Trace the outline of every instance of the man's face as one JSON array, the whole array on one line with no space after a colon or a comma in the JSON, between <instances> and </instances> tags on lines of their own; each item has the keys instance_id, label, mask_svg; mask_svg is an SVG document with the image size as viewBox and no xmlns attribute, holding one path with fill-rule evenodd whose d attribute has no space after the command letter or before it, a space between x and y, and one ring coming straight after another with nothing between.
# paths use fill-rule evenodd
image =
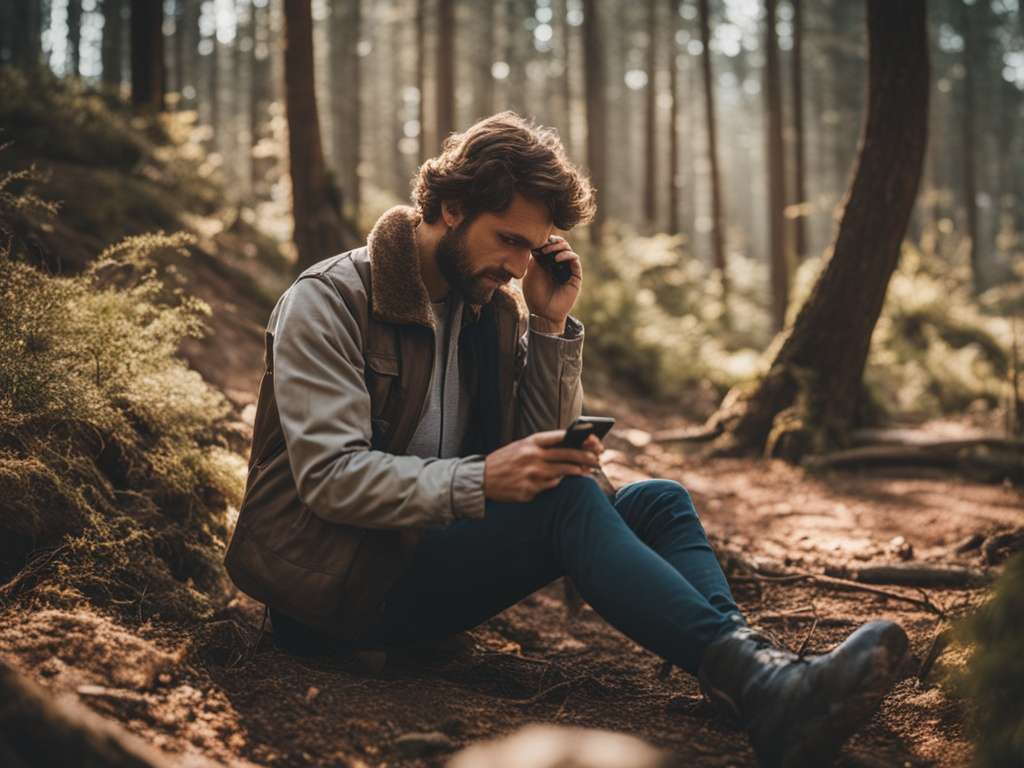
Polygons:
<instances>
[{"instance_id":1,"label":"man's face","mask_svg":"<svg viewBox=\"0 0 1024 768\"><path fill-rule=\"evenodd\" d=\"M466 303L483 304L489 302L497 287L512 278L521 278L525 275L531 256L530 250L544 244L551 233L553 226L547 208L541 203L516 194L507 209L500 213L481 213L468 223L461 215L455 219L458 223L450 228L439 240L435 256L438 267L451 288L459 292Z\"/></svg>"}]
</instances>

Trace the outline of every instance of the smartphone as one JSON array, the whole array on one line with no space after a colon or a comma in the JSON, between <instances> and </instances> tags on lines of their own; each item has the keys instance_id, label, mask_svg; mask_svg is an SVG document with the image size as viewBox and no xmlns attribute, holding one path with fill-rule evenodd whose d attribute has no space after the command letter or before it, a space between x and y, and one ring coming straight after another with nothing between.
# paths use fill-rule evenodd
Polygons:
<instances>
[{"instance_id":1,"label":"smartphone","mask_svg":"<svg viewBox=\"0 0 1024 768\"><path fill-rule=\"evenodd\" d=\"M588 436L594 434L601 440L610 430L616 421L613 417L590 416L581 415L567 428L561 446L579 449Z\"/></svg>"},{"instance_id":2,"label":"smartphone","mask_svg":"<svg viewBox=\"0 0 1024 768\"><path fill-rule=\"evenodd\" d=\"M532 253L535 259L546 269L551 273L557 283L562 284L568 282L572 275L572 269L569 262L559 262L555 260L555 254L548 254L539 249L533 249Z\"/></svg>"}]
</instances>

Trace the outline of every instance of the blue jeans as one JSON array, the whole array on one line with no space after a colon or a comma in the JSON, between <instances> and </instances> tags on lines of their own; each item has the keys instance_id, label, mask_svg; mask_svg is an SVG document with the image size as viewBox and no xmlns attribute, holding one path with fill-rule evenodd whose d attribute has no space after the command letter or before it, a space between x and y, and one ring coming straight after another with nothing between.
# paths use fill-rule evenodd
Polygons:
<instances>
[{"instance_id":1,"label":"blue jeans","mask_svg":"<svg viewBox=\"0 0 1024 768\"><path fill-rule=\"evenodd\" d=\"M359 645L383 647L427 644L479 624L563 575L569 576L586 602L606 621L645 648L694 674L706 647L716 636L743 621L687 491L678 482L660 479L630 483L618 490L613 505L592 477L569 476L526 503L487 501L485 518L459 520L446 527L425 532L410 567L385 597L380 616Z\"/></svg>"}]
</instances>

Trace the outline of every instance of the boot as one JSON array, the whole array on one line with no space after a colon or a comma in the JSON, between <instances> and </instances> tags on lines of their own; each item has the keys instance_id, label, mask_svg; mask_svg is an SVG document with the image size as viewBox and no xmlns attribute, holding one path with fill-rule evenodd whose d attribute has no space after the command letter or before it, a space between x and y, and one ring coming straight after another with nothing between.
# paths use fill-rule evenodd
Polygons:
<instances>
[{"instance_id":1,"label":"boot","mask_svg":"<svg viewBox=\"0 0 1024 768\"><path fill-rule=\"evenodd\" d=\"M730 631L713 640L702 660L698 676L704 694L715 704L731 712L744 724L760 764L767 767L827 766L846 739L871 717L892 685L898 665L907 651L908 638L899 625L889 621L874 621L863 625L827 655L803 657L774 647L766 637L747 627Z\"/></svg>"}]
</instances>

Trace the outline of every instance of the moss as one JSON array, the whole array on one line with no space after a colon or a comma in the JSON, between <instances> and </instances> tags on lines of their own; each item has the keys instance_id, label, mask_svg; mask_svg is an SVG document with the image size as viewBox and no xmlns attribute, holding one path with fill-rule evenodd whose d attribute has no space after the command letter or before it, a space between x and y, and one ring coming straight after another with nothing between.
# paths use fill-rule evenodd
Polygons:
<instances>
[{"instance_id":1,"label":"moss","mask_svg":"<svg viewBox=\"0 0 1024 768\"><path fill-rule=\"evenodd\" d=\"M976 750L975 764L984 768L1007 768L1024 764L1024 672L1024 656L1020 653L1024 645L1024 555L1018 555L1008 563L996 585L992 598L959 627L960 637L973 647L966 668L957 678L958 688L972 700L972 723L975 734Z\"/></svg>"},{"instance_id":2,"label":"moss","mask_svg":"<svg viewBox=\"0 0 1024 768\"><path fill-rule=\"evenodd\" d=\"M10 580L0 588L0 599L64 604L84 599L142 616L153 615L192 619L206 618L225 594L226 584L220 563L229 506L239 504L245 468L242 459L220 447L230 414L226 400L174 354L183 338L202 334L207 307L157 275L156 261L168 253L185 258L193 241L189 235L156 233L127 239L100 253L83 275L51 276L13 257L7 248L0 253L0 496L6 501L0 523L0 579ZM5 227L26 229L25 213L0 196L0 220Z\"/></svg>"}]
</instances>

